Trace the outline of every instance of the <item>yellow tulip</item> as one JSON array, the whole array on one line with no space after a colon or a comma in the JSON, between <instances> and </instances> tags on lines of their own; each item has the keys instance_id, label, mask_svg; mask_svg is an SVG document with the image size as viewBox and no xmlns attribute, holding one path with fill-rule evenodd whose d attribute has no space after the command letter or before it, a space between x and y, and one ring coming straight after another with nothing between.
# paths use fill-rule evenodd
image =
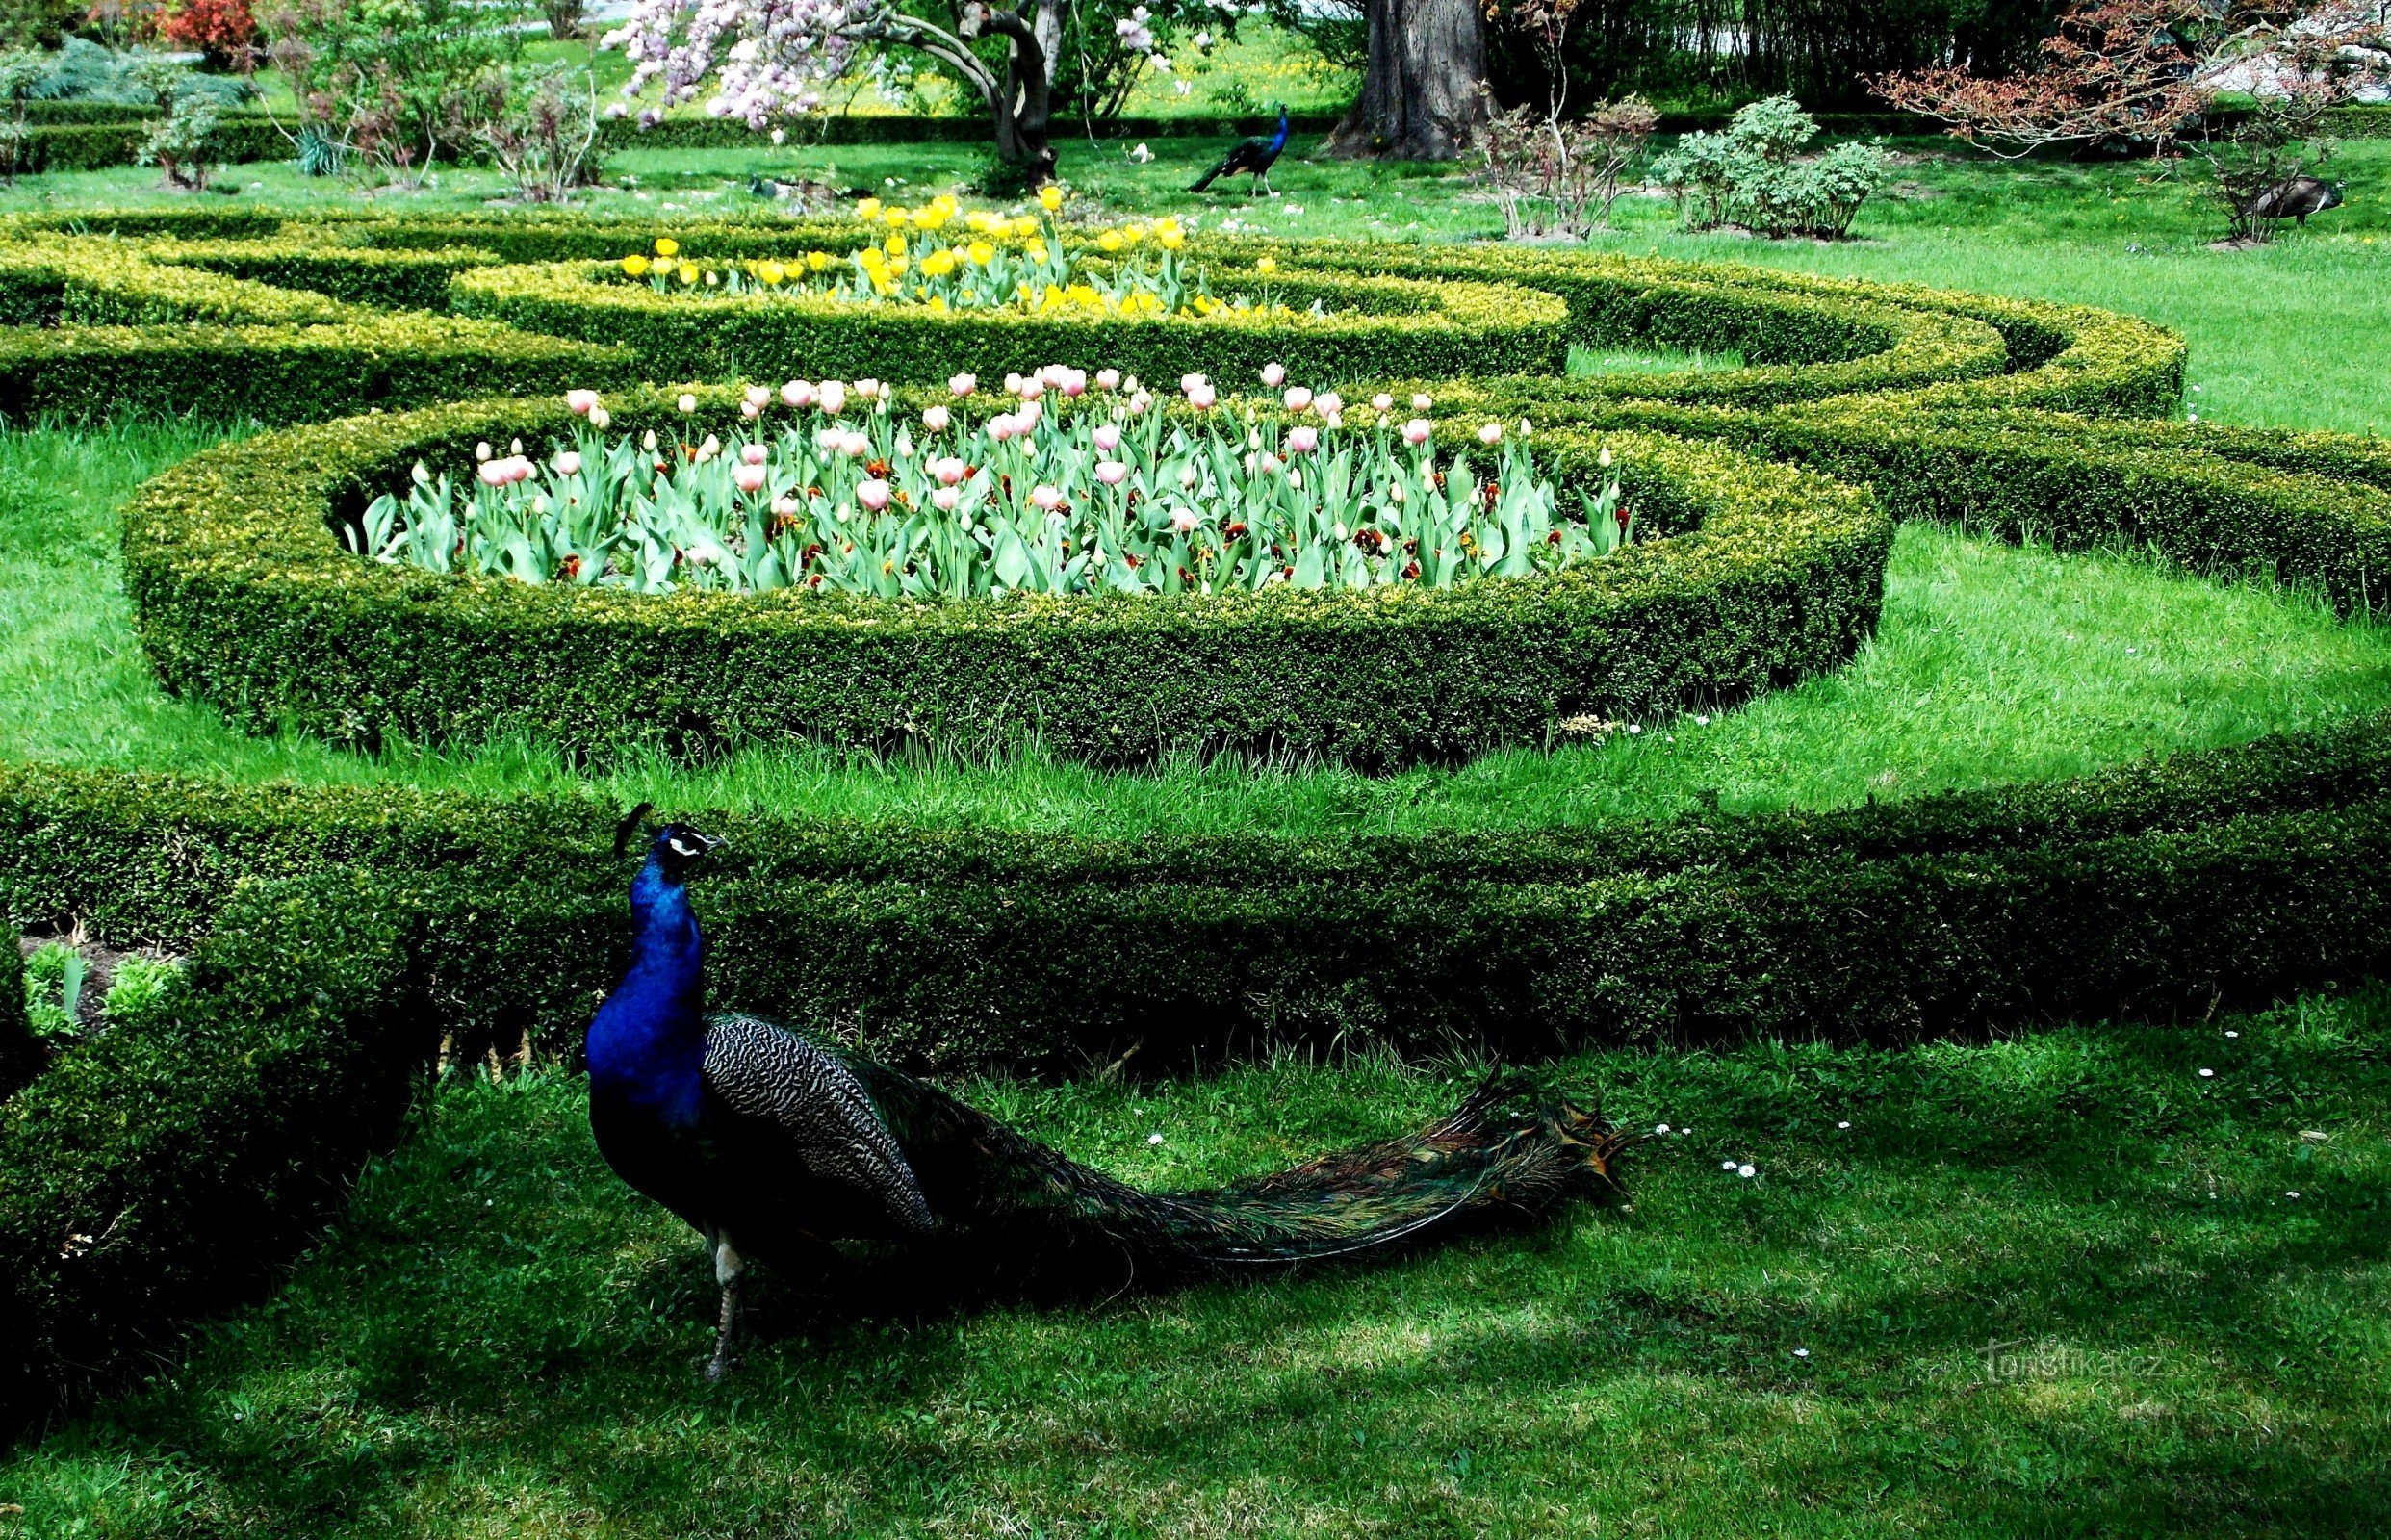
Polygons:
<instances>
[{"instance_id":1,"label":"yellow tulip","mask_svg":"<svg viewBox=\"0 0 2391 1540\"><path fill-rule=\"evenodd\" d=\"M1167 250L1176 251L1185 244L1185 235L1180 231L1174 228L1162 231L1157 237L1158 243Z\"/></svg>"},{"instance_id":2,"label":"yellow tulip","mask_svg":"<svg viewBox=\"0 0 2391 1540\"><path fill-rule=\"evenodd\" d=\"M1026 256L1034 263L1043 264L1048 258L1048 249L1042 242L1032 240L1024 248Z\"/></svg>"},{"instance_id":3,"label":"yellow tulip","mask_svg":"<svg viewBox=\"0 0 2391 1540\"><path fill-rule=\"evenodd\" d=\"M1099 235L1097 244L1101 249L1107 252L1117 252L1122 248L1124 242L1122 234L1116 230L1107 229Z\"/></svg>"},{"instance_id":4,"label":"yellow tulip","mask_svg":"<svg viewBox=\"0 0 2391 1540\"><path fill-rule=\"evenodd\" d=\"M1025 240L1038 235L1039 223L1034 218L1024 215L1014 218L1010 224L1010 232L1014 238Z\"/></svg>"},{"instance_id":5,"label":"yellow tulip","mask_svg":"<svg viewBox=\"0 0 2391 1540\"><path fill-rule=\"evenodd\" d=\"M901 255L890 260L886 270L892 274L902 276L909 269L909 260Z\"/></svg>"},{"instance_id":6,"label":"yellow tulip","mask_svg":"<svg viewBox=\"0 0 2391 1540\"><path fill-rule=\"evenodd\" d=\"M893 228L902 228L911 218L910 211L900 206L887 208L882 217L884 222Z\"/></svg>"},{"instance_id":7,"label":"yellow tulip","mask_svg":"<svg viewBox=\"0 0 2391 1540\"><path fill-rule=\"evenodd\" d=\"M1064 196L1060 186L1050 183L1041 189L1039 194L1039 202L1043 209L1050 213L1059 212L1064 202Z\"/></svg>"},{"instance_id":8,"label":"yellow tulip","mask_svg":"<svg viewBox=\"0 0 2391 1540\"><path fill-rule=\"evenodd\" d=\"M927 301L925 309L934 314L947 314L948 306L944 296L933 295Z\"/></svg>"},{"instance_id":9,"label":"yellow tulip","mask_svg":"<svg viewBox=\"0 0 2391 1540\"><path fill-rule=\"evenodd\" d=\"M677 276L680 282L685 285L693 284L697 279L700 270L693 262L681 261L677 270Z\"/></svg>"},{"instance_id":10,"label":"yellow tulip","mask_svg":"<svg viewBox=\"0 0 2391 1540\"><path fill-rule=\"evenodd\" d=\"M957 261L952 247L942 247L929 253L922 259L921 270L926 276L944 277L954 270Z\"/></svg>"},{"instance_id":11,"label":"yellow tulip","mask_svg":"<svg viewBox=\"0 0 2391 1540\"><path fill-rule=\"evenodd\" d=\"M1135 246L1144 239L1147 232L1146 226L1139 223L1131 223L1120 228L1119 234L1124 244Z\"/></svg>"},{"instance_id":12,"label":"yellow tulip","mask_svg":"<svg viewBox=\"0 0 2391 1540\"><path fill-rule=\"evenodd\" d=\"M859 203L856 210L857 216L862 221L869 222L877 218L883 207L883 201L877 197L867 197Z\"/></svg>"},{"instance_id":13,"label":"yellow tulip","mask_svg":"<svg viewBox=\"0 0 2391 1540\"><path fill-rule=\"evenodd\" d=\"M642 276L649 270L650 265L649 259L644 255L635 253L622 259L622 268L626 274L634 277Z\"/></svg>"},{"instance_id":14,"label":"yellow tulip","mask_svg":"<svg viewBox=\"0 0 2391 1540\"><path fill-rule=\"evenodd\" d=\"M901 234L890 234L882 244L890 257L901 257L907 252L906 238Z\"/></svg>"},{"instance_id":15,"label":"yellow tulip","mask_svg":"<svg viewBox=\"0 0 2391 1540\"><path fill-rule=\"evenodd\" d=\"M677 242L670 238L658 238L655 243L655 251L657 256L667 258L676 256L680 249Z\"/></svg>"},{"instance_id":16,"label":"yellow tulip","mask_svg":"<svg viewBox=\"0 0 2391 1540\"><path fill-rule=\"evenodd\" d=\"M769 286L776 286L783 282L786 274L786 270L782 263L767 261L760 266L758 274L763 283Z\"/></svg>"},{"instance_id":17,"label":"yellow tulip","mask_svg":"<svg viewBox=\"0 0 2391 1540\"><path fill-rule=\"evenodd\" d=\"M974 241L966 249L966 254L970 262L975 266L986 267L993 260L995 249L992 244L985 241Z\"/></svg>"},{"instance_id":18,"label":"yellow tulip","mask_svg":"<svg viewBox=\"0 0 2391 1540\"><path fill-rule=\"evenodd\" d=\"M807 268L811 271L818 272L825 270L829 265L831 259L827 253L819 250L814 250L808 253L805 260Z\"/></svg>"},{"instance_id":19,"label":"yellow tulip","mask_svg":"<svg viewBox=\"0 0 2391 1540\"><path fill-rule=\"evenodd\" d=\"M1256 271L1266 277L1273 274L1277 271L1278 266L1274 258L1270 256L1263 256L1256 264Z\"/></svg>"}]
</instances>

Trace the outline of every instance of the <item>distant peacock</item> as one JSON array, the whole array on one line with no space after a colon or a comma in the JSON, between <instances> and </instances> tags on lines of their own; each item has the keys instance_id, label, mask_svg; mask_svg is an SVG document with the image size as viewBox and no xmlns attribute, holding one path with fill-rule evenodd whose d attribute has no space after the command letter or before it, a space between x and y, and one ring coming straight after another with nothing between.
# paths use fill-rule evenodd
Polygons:
<instances>
[{"instance_id":1,"label":"distant peacock","mask_svg":"<svg viewBox=\"0 0 2391 1540\"><path fill-rule=\"evenodd\" d=\"M1605 1187L1624 1138L1607 1130L1594 1111L1510 1075L1491 1078L1440 1123L1388 1143L1334 1153L1273 1175L1216 1191L1150 1194L1079 1165L920 1081L755 1016L704 1013L704 941L684 884L719 841L682 824L656 831L630 895L636 928L630 964L587 1029L591 1123L601 1151L624 1179L704 1234L722 1293L717 1341L707 1377L718 1379L732 1365L749 1258L798 1268L824 1260L827 1242L849 1239L930 1243L1077 1266L1105 1252L1148 1283L1388 1248L1482 1222L1542 1216L1572 1193ZM626 818L615 843L620 854L647 808Z\"/></svg>"},{"instance_id":2,"label":"distant peacock","mask_svg":"<svg viewBox=\"0 0 2391 1540\"><path fill-rule=\"evenodd\" d=\"M1190 192L1205 192L1213 182L1223 175L1250 174L1248 195L1268 187L1270 171L1288 141L1291 122L1286 108L1282 104L1278 110L1278 122L1274 134L1267 138L1258 136L1245 139L1231 148L1223 158L1189 188Z\"/></svg>"}]
</instances>

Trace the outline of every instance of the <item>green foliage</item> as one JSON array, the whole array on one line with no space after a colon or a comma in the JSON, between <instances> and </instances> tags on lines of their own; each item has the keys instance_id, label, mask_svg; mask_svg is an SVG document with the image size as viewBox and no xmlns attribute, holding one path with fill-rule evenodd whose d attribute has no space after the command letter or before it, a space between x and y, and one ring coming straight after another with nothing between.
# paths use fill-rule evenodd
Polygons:
<instances>
[{"instance_id":1,"label":"green foliage","mask_svg":"<svg viewBox=\"0 0 2391 1540\"><path fill-rule=\"evenodd\" d=\"M48 941L39 946L24 962L25 1000L30 1024L36 1038L62 1038L79 1031L89 966L78 949L61 941Z\"/></svg>"},{"instance_id":2,"label":"green foliage","mask_svg":"<svg viewBox=\"0 0 2391 1540\"><path fill-rule=\"evenodd\" d=\"M1810 162L1796 158L1817 132L1817 123L1788 95L1756 101L1738 111L1723 134L1692 133L1654 163L1653 177L1677 194L1682 218L1690 229L1709 229L1734 220L1772 239L1806 233L1838 240L1846 235L1862 204L1885 183L1890 173L1887 153L1880 147L1847 141Z\"/></svg>"},{"instance_id":3,"label":"green foliage","mask_svg":"<svg viewBox=\"0 0 2391 1540\"><path fill-rule=\"evenodd\" d=\"M405 959L386 903L355 876L333 874L302 884L239 889L192 964L150 1003L77 1044L0 1109L0 1412L13 1417L39 1410L98 1375L141 1365L178 1322L242 1296L321 1221L366 1153L394 1135L408 1093L407 1067L430 1048L398 991Z\"/></svg>"},{"instance_id":4,"label":"green foliage","mask_svg":"<svg viewBox=\"0 0 2391 1540\"><path fill-rule=\"evenodd\" d=\"M165 60L145 61L137 70L134 79L153 95L161 115L149 123L136 157L137 164L160 166L170 185L192 191L205 191L219 151L213 142L222 109L216 95L189 85L197 78L192 71Z\"/></svg>"},{"instance_id":5,"label":"green foliage","mask_svg":"<svg viewBox=\"0 0 2391 1540\"><path fill-rule=\"evenodd\" d=\"M34 1030L30 1008L30 997L18 938L13 927L0 926L0 1102L4 1100L38 1073L47 1056Z\"/></svg>"}]
</instances>

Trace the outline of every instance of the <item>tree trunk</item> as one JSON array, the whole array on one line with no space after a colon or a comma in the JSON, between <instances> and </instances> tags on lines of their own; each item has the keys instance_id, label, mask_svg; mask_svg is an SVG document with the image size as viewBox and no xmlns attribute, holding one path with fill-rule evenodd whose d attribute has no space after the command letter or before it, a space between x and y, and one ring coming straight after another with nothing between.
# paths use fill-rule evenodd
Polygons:
<instances>
[{"instance_id":1,"label":"tree trunk","mask_svg":"<svg viewBox=\"0 0 2391 1540\"><path fill-rule=\"evenodd\" d=\"M997 154L1002 160L1021 165L1027 185L1035 189L1052 180L1057 155L1049 140L1051 104L1047 57L1028 17L977 3L965 6L959 33L967 39L985 31L1007 38L1010 47L1004 75L994 83L990 102Z\"/></svg>"},{"instance_id":2,"label":"tree trunk","mask_svg":"<svg viewBox=\"0 0 2391 1540\"><path fill-rule=\"evenodd\" d=\"M1368 58L1361 94L1329 141L1331 152L1349 156L1377 155L1425 160L1449 160L1463 152L1485 107L1481 90L1487 78L1486 47L1477 0L1367 0Z\"/></svg>"}]
</instances>

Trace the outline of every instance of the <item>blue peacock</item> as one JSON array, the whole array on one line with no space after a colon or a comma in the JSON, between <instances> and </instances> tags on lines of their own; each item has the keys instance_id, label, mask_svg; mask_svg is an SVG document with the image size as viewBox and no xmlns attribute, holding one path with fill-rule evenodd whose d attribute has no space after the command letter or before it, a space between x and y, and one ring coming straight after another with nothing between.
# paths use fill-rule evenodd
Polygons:
<instances>
[{"instance_id":1,"label":"blue peacock","mask_svg":"<svg viewBox=\"0 0 2391 1540\"><path fill-rule=\"evenodd\" d=\"M1241 141L1188 189L1190 192L1205 192L1215 180L1224 175L1250 174L1248 196L1258 190L1268 188L1270 171L1288 141L1291 122L1284 104L1279 107L1276 131L1268 138L1257 136Z\"/></svg>"},{"instance_id":2,"label":"blue peacock","mask_svg":"<svg viewBox=\"0 0 2391 1540\"><path fill-rule=\"evenodd\" d=\"M861 1056L752 1015L705 1012L705 939L686 884L720 841L683 823L656 829L630 891L635 933L630 966L596 1013L586 1034L591 1123L600 1150L621 1177L704 1235L720 1289L719 1331L707 1377L718 1380L733 1365L750 1258L792 1271L831 1261L830 1242L854 1240L947 1246L1082 1267L1100 1255L1144 1284L1385 1249L1471 1226L1543 1216L1572 1194L1604 1191L1624 1140L1588 1106L1514 1075L1493 1076L1445 1119L1401 1140L1326 1155L1277 1174L1214 1191L1150 1194L1078 1164L928 1085ZM620 856L649 809L644 804L626 817L615 841Z\"/></svg>"}]
</instances>

